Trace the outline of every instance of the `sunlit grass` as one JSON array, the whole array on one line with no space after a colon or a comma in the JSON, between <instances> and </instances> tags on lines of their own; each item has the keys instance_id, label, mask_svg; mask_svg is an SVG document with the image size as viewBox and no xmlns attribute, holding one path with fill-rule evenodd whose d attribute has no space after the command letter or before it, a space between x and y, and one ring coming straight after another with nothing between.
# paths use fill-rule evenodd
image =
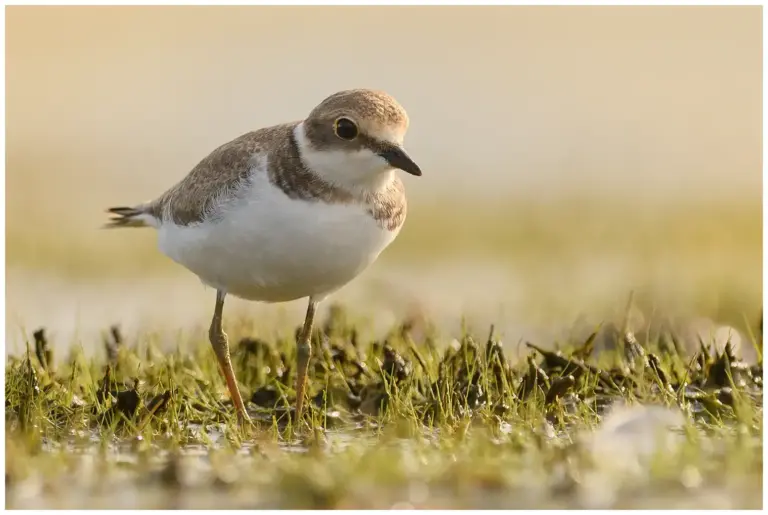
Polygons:
<instances>
[{"instance_id":1,"label":"sunlit grass","mask_svg":"<svg viewBox=\"0 0 768 515\"><path fill-rule=\"evenodd\" d=\"M629 336L614 342L618 351L598 351L593 338L568 343L563 353L537 352L513 366L493 336L465 335L460 342L450 342L427 332L414 341L410 324L394 326L384 342L360 341L342 311L334 311L315 334L310 390L311 410L302 429L292 419L295 344L292 339L248 341L248 326L232 325L233 363L256 425L245 429L238 427L210 346L203 338L178 341L177 349L163 353L149 334L128 342L107 337L105 344L114 358L86 356L75 347L60 355L47 355L42 333L27 355L12 357L6 365L6 460L9 507L162 507L177 506L336 508L409 506L422 507L760 507L762 457L762 365L746 366L729 351L681 354L666 341ZM617 421L635 429L621 431ZM645 413L639 405L657 407Z\"/></svg>"}]
</instances>

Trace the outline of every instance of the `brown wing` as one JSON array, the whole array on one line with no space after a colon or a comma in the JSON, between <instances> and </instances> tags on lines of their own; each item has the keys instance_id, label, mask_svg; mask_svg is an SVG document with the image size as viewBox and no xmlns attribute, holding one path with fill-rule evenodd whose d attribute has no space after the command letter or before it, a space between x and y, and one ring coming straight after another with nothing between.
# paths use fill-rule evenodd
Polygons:
<instances>
[{"instance_id":1,"label":"brown wing","mask_svg":"<svg viewBox=\"0 0 768 515\"><path fill-rule=\"evenodd\" d=\"M146 206L147 212L160 220L173 222L180 225L187 225L201 221L211 214L217 202L224 196L234 193L237 189L248 177L251 171L250 161L254 155L270 148L291 131L291 124L266 128L245 134L219 147L205 158L181 181L157 199Z\"/></svg>"}]
</instances>

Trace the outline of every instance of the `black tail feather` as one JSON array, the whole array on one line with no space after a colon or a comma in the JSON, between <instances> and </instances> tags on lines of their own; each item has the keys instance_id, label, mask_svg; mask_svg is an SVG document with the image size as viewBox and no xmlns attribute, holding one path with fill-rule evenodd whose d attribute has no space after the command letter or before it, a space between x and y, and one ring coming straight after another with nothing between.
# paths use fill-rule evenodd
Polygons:
<instances>
[{"instance_id":1,"label":"black tail feather","mask_svg":"<svg viewBox=\"0 0 768 515\"><path fill-rule=\"evenodd\" d=\"M139 216L149 214L141 207L123 207L116 207L108 208L107 212L114 215L104 227L105 228L145 227L149 226L145 220Z\"/></svg>"}]
</instances>

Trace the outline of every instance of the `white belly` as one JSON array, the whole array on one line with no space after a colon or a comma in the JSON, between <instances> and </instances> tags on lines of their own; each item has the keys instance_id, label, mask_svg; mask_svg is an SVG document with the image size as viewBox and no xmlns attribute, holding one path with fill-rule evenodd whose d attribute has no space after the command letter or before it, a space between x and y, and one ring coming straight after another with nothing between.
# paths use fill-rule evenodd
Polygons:
<instances>
[{"instance_id":1,"label":"white belly","mask_svg":"<svg viewBox=\"0 0 768 515\"><path fill-rule=\"evenodd\" d=\"M226 208L219 220L188 226L165 223L159 229L159 247L162 252L200 277L205 284L244 299L271 302L288 301L311 296L319 299L343 286L370 265L395 238L399 230L391 231L380 227L361 204L335 205L291 199L269 183L266 173L257 173L248 194Z\"/></svg>"}]
</instances>

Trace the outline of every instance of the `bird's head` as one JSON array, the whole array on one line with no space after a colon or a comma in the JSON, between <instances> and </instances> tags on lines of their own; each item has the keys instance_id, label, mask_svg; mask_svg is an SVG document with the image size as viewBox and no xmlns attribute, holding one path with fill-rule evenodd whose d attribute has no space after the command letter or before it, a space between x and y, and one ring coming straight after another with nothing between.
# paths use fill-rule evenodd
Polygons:
<instances>
[{"instance_id":1,"label":"bird's head","mask_svg":"<svg viewBox=\"0 0 768 515\"><path fill-rule=\"evenodd\" d=\"M351 189L375 189L390 181L396 168L416 176L421 176L421 169L408 155L404 149L403 142L409 123L406 112L395 99L383 92L364 89L356 89L336 93L322 101L296 129L296 137L302 159L308 168L332 184Z\"/></svg>"}]
</instances>

